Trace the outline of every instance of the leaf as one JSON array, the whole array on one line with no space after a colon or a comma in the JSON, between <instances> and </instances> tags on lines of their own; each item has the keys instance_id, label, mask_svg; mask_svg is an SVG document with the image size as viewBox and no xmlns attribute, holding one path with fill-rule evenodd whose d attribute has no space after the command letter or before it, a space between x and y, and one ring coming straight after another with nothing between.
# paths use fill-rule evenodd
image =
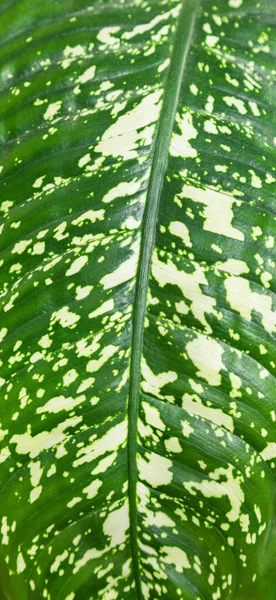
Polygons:
<instances>
[{"instance_id":1,"label":"leaf","mask_svg":"<svg viewBox=\"0 0 276 600\"><path fill-rule=\"evenodd\" d=\"M275 599L275 460L276 456L275 359L275 63L275 13L273 0L221 0L217 5L209 0L109 2L3 0L0 8L1 114L1 396L0 501L1 511L0 592L2 600L158 600Z\"/></svg>"}]
</instances>

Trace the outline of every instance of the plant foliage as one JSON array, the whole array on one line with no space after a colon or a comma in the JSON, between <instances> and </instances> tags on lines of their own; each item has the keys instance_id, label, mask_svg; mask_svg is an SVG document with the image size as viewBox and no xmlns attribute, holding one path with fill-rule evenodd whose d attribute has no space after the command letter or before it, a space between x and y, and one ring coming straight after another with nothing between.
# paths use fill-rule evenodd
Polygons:
<instances>
[{"instance_id":1,"label":"plant foliage","mask_svg":"<svg viewBox=\"0 0 276 600\"><path fill-rule=\"evenodd\" d=\"M275 600L275 461L276 457L275 346L275 102L276 0L47 0L2 0L0 6L1 215L0 226L1 339L0 480L0 600L250 600Z\"/></svg>"}]
</instances>

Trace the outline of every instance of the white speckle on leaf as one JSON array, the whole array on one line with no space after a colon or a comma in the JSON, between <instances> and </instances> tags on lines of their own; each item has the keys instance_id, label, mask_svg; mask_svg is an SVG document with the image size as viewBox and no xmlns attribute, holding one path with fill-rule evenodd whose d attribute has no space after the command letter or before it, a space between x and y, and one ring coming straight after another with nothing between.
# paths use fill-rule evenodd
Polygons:
<instances>
[{"instance_id":1,"label":"white speckle on leaf","mask_svg":"<svg viewBox=\"0 0 276 600\"><path fill-rule=\"evenodd\" d=\"M153 487L164 485L168 485L172 481L173 475L172 471L170 470L173 465L172 461L164 457L159 455L152 452L145 452L145 458L141 457L138 457L138 468L140 477L148 483Z\"/></svg>"},{"instance_id":2,"label":"white speckle on leaf","mask_svg":"<svg viewBox=\"0 0 276 600\"><path fill-rule=\"evenodd\" d=\"M53 120L54 116L58 113L61 108L62 104L62 101L56 101L56 102L49 104L46 111L43 116L45 120Z\"/></svg>"}]
</instances>

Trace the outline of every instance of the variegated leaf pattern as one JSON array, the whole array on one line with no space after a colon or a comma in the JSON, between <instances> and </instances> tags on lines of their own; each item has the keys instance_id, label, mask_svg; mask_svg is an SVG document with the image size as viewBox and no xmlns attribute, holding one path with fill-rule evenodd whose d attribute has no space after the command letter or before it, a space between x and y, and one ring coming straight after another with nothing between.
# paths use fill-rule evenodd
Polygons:
<instances>
[{"instance_id":1,"label":"variegated leaf pattern","mask_svg":"<svg viewBox=\"0 0 276 600\"><path fill-rule=\"evenodd\" d=\"M253 600L275 600L275 461L276 457L275 340L275 99L276 10L274 0L101 0L35 0L2 0L0 7L1 215L0 229L1 339L0 482L0 600Z\"/></svg>"}]
</instances>

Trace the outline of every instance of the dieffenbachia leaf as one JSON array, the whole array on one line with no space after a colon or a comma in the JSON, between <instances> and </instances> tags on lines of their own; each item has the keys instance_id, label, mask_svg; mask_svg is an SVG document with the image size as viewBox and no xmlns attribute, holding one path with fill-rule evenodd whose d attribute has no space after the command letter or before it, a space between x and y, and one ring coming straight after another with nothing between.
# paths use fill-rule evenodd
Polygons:
<instances>
[{"instance_id":1,"label":"dieffenbachia leaf","mask_svg":"<svg viewBox=\"0 0 276 600\"><path fill-rule=\"evenodd\" d=\"M111 0L2 0L0 7L1 215L0 257L1 301L0 509L1 515L0 600L249 600L275 600L274 576L276 543L274 522L276 438L275 365L275 146L276 138L275 97L276 10L274 0L121 0L116 3Z\"/></svg>"}]
</instances>

